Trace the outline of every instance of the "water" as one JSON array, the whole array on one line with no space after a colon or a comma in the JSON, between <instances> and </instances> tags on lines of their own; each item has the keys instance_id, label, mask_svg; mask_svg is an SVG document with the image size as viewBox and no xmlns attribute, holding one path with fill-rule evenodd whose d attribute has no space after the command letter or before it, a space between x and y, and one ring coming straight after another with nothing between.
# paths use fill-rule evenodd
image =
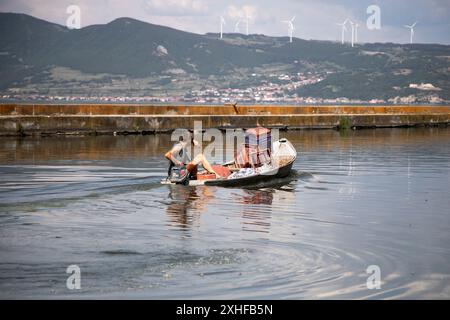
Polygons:
<instances>
[{"instance_id":1,"label":"water","mask_svg":"<svg viewBox=\"0 0 450 320\"><path fill-rule=\"evenodd\" d=\"M188 298L263 299L408 298L450 298L450 129L442 128L364 130L343 134L333 131L297 131L280 133L291 141L299 152L293 174L281 184L261 189L227 189L215 187L189 187L160 185L159 181L166 173L166 163L161 154L170 147L169 136L106 136L90 137L0 138L0 298ZM68 265L78 265L81 270L81 290L69 290L66 286ZM366 269L371 265L379 266L381 273L381 289L368 290Z\"/></svg>"}]
</instances>

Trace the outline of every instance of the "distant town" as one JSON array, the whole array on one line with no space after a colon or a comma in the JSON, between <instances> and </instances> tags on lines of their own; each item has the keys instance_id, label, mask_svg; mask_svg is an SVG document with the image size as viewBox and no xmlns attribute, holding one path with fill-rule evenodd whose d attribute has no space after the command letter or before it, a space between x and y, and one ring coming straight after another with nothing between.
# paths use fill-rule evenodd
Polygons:
<instances>
[{"instance_id":1,"label":"distant town","mask_svg":"<svg viewBox=\"0 0 450 320\"><path fill-rule=\"evenodd\" d=\"M218 104L239 103L248 104L252 103L261 104L279 104L283 103L298 104L442 104L450 102L441 98L437 94L433 94L436 88L431 84L410 84L410 88L430 91L430 95L420 96L412 95L395 97L388 99L372 99L368 100L352 99L346 97L330 98L308 97L299 96L295 91L301 87L318 83L322 81L334 71L326 71L321 73L310 72L290 74L271 74L263 76L256 74L251 75L259 84L244 88L219 88L209 87L193 90L186 90L186 94L170 94L168 90L165 95L136 95L132 96L108 94L96 95L85 95L81 94L69 95L30 93L30 90L18 88L9 89L6 93L0 94L0 99L4 102L40 102L73 103L93 102L98 103L163 103ZM179 80L170 76L166 76L171 83Z\"/></svg>"}]
</instances>

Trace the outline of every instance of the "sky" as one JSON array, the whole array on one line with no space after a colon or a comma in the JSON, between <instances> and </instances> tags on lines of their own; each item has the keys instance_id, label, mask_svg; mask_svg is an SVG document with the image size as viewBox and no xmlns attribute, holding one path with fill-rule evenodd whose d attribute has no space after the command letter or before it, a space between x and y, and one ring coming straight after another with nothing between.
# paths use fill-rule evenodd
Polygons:
<instances>
[{"instance_id":1,"label":"sky","mask_svg":"<svg viewBox=\"0 0 450 320\"><path fill-rule=\"evenodd\" d=\"M288 36L288 24L281 21L294 18L294 37L319 40L341 40L341 27L336 24L348 18L359 25L357 33L359 42L385 42L406 43L410 42L410 30L403 25L410 25L417 21L413 41L419 43L435 43L450 44L450 0L237 0L233 1L223 0L55 0L0 0L0 12L8 12L25 13L49 21L65 25L69 15L66 11L69 5L77 5L80 9L81 27L96 24L104 24L120 17L130 17L143 21L201 34L220 31L220 17L223 16L225 20L224 32L234 32L236 23L249 15L249 32L274 36ZM372 5L379 7L379 28L373 28L372 11L367 14L367 8ZM350 24L345 35L345 39L349 41L351 37ZM245 22L240 22L239 32L245 33Z\"/></svg>"}]
</instances>

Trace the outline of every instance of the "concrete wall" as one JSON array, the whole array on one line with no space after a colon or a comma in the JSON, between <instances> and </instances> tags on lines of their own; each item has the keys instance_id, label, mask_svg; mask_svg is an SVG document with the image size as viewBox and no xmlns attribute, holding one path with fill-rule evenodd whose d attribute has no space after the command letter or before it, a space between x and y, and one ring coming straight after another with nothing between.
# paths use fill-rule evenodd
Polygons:
<instances>
[{"instance_id":1,"label":"concrete wall","mask_svg":"<svg viewBox=\"0 0 450 320\"><path fill-rule=\"evenodd\" d=\"M113 105L103 104L63 104L59 105L43 104L0 104L0 116L39 115L271 115L304 114L309 115L316 114L423 114L450 113L450 106L356 106L335 106L331 105L319 106L257 105L236 106L228 105L221 106L205 105L190 106L176 105L123 105L117 104Z\"/></svg>"},{"instance_id":2,"label":"concrete wall","mask_svg":"<svg viewBox=\"0 0 450 320\"><path fill-rule=\"evenodd\" d=\"M239 106L237 112L233 106L157 106L123 105L27 105L2 104L0 108L0 135L73 133L150 132L161 132L170 131L177 128L193 128L195 121L202 121L202 128L244 128L258 125L288 129L306 129L335 128L344 123L351 127L385 127L427 125L450 125L450 106Z\"/></svg>"}]
</instances>

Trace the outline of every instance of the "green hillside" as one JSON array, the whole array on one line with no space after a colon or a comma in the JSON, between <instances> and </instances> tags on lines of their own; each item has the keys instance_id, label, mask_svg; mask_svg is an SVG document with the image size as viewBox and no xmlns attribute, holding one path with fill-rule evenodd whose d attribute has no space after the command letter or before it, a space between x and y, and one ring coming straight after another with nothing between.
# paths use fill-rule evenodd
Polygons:
<instances>
[{"instance_id":1,"label":"green hillside","mask_svg":"<svg viewBox=\"0 0 450 320\"><path fill-rule=\"evenodd\" d=\"M182 93L190 89L235 87L244 88L271 81L275 83L281 82L273 75L306 73L310 72L321 75L322 81L287 90L286 94L309 97L364 99L387 99L398 96L434 94L444 99L450 100L450 46L430 44L401 45L395 44L366 44L353 47L333 42L296 39L289 44L287 38L259 35L225 34L224 40L219 40L217 34L198 35L122 17L104 25L95 25L76 30L70 30L65 27L22 14L0 13L0 92L8 92L24 88L25 92L66 94L74 91L74 87L85 88L99 88L98 92L114 94L128 92L135 94L161 94L173 91ZM429 90L409 88L409 84L431 83L435 89Z\"/></svg>"}]
</instances>

